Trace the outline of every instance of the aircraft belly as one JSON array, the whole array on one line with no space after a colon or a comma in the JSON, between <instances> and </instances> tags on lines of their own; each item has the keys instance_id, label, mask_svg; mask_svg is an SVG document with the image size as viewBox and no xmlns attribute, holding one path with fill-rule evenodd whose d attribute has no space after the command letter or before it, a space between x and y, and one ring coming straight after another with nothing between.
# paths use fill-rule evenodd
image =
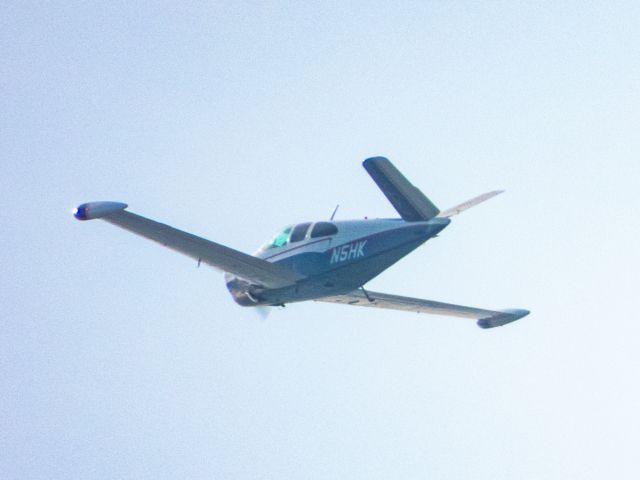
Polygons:
<instances>
[{"instance_id":1,"label":"aircraft belly","mask_svg":"<svg viewBox=\"0 0 640 480\"><path fill-rule=\"evenodd\" d=\"M337 268L331 271L335 276L338 284L342 285L344 289L352 290L361 286L373 278L381 273L395 263L422 244L427 239L419 239L398 246L394 248L375 253L357 262L350 263L341 267Z\"/></svg>"},{"instance_id":2,"label":"aircraft belly","mask_svg":"<svg viewBox=\"0 0 640 480\"><path fill-rule=\"evenodd\" d=\"M333 267L299 282L295 286L278 289L261 291L260 298L267 304L283 304L313 299L325 296L341 294L349 292L360 287L398 261L423 243L427 239L418 239L385 251L380 251L356 262L352 262Z\"/></svg>"}]
</instances>

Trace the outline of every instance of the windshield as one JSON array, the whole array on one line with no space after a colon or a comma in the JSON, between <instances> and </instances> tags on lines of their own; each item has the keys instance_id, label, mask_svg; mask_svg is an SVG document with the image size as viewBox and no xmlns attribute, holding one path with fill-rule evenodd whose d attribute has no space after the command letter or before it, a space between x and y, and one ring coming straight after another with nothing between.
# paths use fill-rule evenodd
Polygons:
<instances>
[{"instance_id":1,"label":"windshield","mask_svg":"<svg viewBox=\"0 0 640 480\"><path fill-rule=\"evenodd\" d=\"M260 250L266 250L283 246L287 243L292 227L290 226L285 228L279 232L273 237L271 241L266 244L262 246Z\"/></svg>"}]
</instances>

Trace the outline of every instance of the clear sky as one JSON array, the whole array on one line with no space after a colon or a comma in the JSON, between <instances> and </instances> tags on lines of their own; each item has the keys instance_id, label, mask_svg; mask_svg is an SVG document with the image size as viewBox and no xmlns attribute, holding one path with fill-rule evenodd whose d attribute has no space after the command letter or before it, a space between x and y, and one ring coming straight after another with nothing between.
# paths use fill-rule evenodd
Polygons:
<instances>
[{"instance_id":1,"label":"clear sky","mask_svg":"<svg viewBox=\"0 0 640 480\"><path fill-rule=\"evenodd\" d=\"M273 479L419 479L639 479L637 447L640 443L640 324L637 311L640 161L640 8L638 2L291 2L148 3L124 2L2 2L0 15L0 476L4 479ZM489 308L527 307L533 314L510 326L485 332L468 320L313 303L296 304L274 311L266 321L231 302L220 273L100 221L77 223L69 214L73 205L92 200L126 201L131 210L250 253L285 223L327 218L340 202L339 218L386 217L395 213L360 165L373 154L387 156L442 209L488 190L503 188L508 192L458 217L447 230L369 284L371 289Z\"/></svg>"}]
</instances>

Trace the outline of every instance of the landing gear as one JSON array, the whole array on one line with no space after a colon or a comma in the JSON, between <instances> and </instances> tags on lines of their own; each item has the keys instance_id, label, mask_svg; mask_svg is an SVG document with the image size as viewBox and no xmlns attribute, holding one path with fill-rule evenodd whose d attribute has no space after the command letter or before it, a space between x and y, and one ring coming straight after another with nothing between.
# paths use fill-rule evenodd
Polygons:
<instances>
[{"instance_id":1,"label":"landing gear","mask_svg":"<svg viewBox=\"0 0 640 480\"><path fill-rule=\"evenodd\" d=\"M369 302L372 303L375 301L370 297L368 293L364 288L362 285L360 288Z\"/></svg>"}]
</instances>

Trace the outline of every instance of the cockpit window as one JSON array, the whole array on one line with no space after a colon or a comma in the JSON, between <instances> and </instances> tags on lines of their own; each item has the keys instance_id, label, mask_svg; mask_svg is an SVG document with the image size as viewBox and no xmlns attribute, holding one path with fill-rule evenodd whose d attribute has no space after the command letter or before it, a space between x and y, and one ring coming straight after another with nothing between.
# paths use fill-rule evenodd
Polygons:
<instances>
[{"instance_id":1,"label":"cockpit window","mask_svg":"<svg viewBox=\"0 0 640 480\"><path fill-rule=\"evenodd\" d=\"M338 231L337 227L333 223L325 222L318 222L314 224L311 234L311 237L314 238L325 236L333 235L337 233Z\"/></svg>"},{"instance_id":2,"label":"cockpit window","mask_svg":"<svg viewBox=\"0 0 640 480\"><path fill-rule=\"evenodd\" d=\"M299 224L294 227L290 236L289 241L291 243L300 241L304 239L306 235L308 229L311 224L310 221L306 223Z\"/></svg>"},{"instance_id":3,"label":"cockpit window","mask_svg":"<svg viewBox=\"0 0 640 480\"><path fill-rule=\"evenodd\" d=\"M286 244L288 239L289 239L289 235L293 227L287 227L274 236L272 240L261 248L261 250L265 250L273 248L280 247Z\"/></svg>"},{"instance_id":4,"label":"cockpit window","mask_svg":"<svg viewBox=\"0 0 640 480\"><path fill-rule=\"evenodd\" d=\"M273 237L271 241L263 245L260 249L260 251L270 250L271 249L281 247L289 243L302 241L304 239L311 226L311 222L306 222L293 226L289 226L283 229ZM338 231L337 227L332 223L328 222L316 222L311 229L310 237L315 238L335 235Z\"/></svg>"}]
</instances>

